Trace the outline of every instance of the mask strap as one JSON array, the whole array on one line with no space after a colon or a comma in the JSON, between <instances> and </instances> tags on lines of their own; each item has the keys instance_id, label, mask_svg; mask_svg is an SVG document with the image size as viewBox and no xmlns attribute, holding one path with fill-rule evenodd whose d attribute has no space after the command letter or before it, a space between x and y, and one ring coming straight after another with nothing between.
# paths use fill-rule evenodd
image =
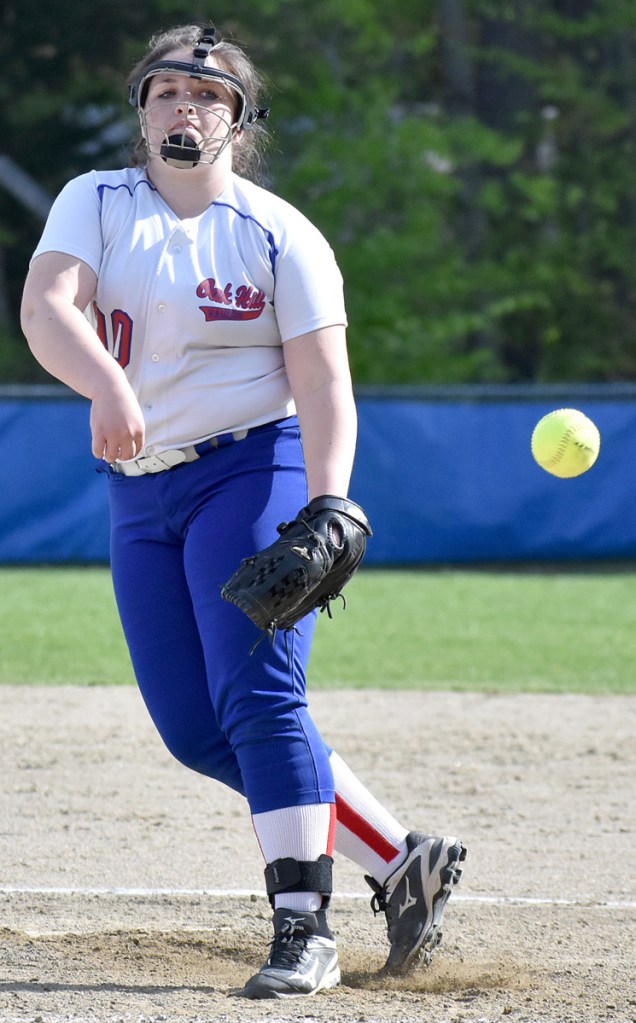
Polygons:
<instances>
[{"instance_id":1,"label":"mask strap","mask_svg":"<svg viewBox=\"0 0 636 1023\"><path fill-rule=\"evenodd\" d=\"M214 25L210 25L208 29L204 29L197 45L193 51L194 58L203 61L207 58L212 48L221 40L217 39L216 29Z\"/></svg>"}]
</instances>

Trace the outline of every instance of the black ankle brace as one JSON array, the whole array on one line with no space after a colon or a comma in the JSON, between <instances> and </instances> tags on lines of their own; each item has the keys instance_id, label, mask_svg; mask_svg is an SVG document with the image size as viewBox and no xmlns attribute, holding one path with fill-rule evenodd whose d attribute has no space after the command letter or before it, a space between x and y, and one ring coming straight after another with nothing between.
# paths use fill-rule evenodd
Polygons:
<instances>
[{"instance_id":1,"label":"black ankle brace","mask_svg":"<svg viewBox=\"0 0 636 1023\"><path fill-rule=\"evenodd\" d=\"M317 892L323 897L322 910L328 906L333 887L332 882L333 858L324 854L314 861L298 861L292 858L281 858L267 865L264 872L265 876L266 890L270 903L274 907L274 896L285 893L294 892Z\"/></svg>"}]
</instances>

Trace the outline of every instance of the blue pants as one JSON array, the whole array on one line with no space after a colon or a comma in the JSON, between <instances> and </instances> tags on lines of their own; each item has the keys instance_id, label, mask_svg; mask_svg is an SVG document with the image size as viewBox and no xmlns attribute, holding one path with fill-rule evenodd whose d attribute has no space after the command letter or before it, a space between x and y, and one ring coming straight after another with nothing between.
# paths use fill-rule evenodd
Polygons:
<instances>
[{"instance_id":1,"label":"blue pants","mask_svg":"<svg viewBox=\"0 0 636 1023\"><path fill-rule=\"evenodd\" d=\"M220 447L194 462L155 474L133 477L109 472L111 519L111 566L117 604L140 690L154 723L171 753L189 768L216 779L245 795L253 814L293 805L334 801L333 778L327 749L306 708L306 671L316 614L300 622L300 633L277 634L273 644L266 637L250 652L260 633L243 612L220 598L220 588L243 558L274 542L277 524L292 517L308 500L298 421L293 417L249 434L246 439Z\"/></svg>"}]
</instances>

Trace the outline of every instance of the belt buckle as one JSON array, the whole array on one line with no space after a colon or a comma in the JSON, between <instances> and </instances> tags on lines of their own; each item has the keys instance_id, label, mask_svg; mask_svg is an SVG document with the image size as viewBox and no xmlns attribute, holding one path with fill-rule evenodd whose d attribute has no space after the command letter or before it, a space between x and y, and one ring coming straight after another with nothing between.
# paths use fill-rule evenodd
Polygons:
<instances>
[{"instance_id":1,"label":"belt buckle","mask_svg":"<svg viewBox=\"0 0 636 1023\"><path fill-rule=\"evenodd\" d=\"M131 464L136 465L141 472L145 474L152 474L169 469L186 461L186 456L185 452L178 449L173 449L161 453L157 455L146 456L135 460Z\"/></svg>"}]
</instances>

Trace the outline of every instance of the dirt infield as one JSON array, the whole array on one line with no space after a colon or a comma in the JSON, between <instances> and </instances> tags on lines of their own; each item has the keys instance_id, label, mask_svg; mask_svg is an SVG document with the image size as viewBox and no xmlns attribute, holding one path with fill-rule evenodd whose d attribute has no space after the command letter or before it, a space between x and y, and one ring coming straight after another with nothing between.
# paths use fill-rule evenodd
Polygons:
<instances>
[{"instance_id":1,"label":"dirt infield","mask_svg":"<svg viewBox=\"0 0 636 1023\"><path fill-rule=\"evenodd\" d=\"M0 1020L40 1023L160 1023L331 1021L338 1023L493 1023L502 1019L527 1023L625 1023L636 1020L636 698L333 691L314 695L311 706L326 738L408 826L461 834L469 850L463 882L446 912L443 944L428 967L399 982L374 978L386 952L384 922L369 911L369 892L358 868L338 857L332 919L339 941L343 979L341 988L305 1001L251 1003L235 996L242 983L261 962L270 936L269 910L263 892L262 865L243 800L174 763L160 743L133 688L1 688L0 755Z\"/></svg>"}]
</instances>

